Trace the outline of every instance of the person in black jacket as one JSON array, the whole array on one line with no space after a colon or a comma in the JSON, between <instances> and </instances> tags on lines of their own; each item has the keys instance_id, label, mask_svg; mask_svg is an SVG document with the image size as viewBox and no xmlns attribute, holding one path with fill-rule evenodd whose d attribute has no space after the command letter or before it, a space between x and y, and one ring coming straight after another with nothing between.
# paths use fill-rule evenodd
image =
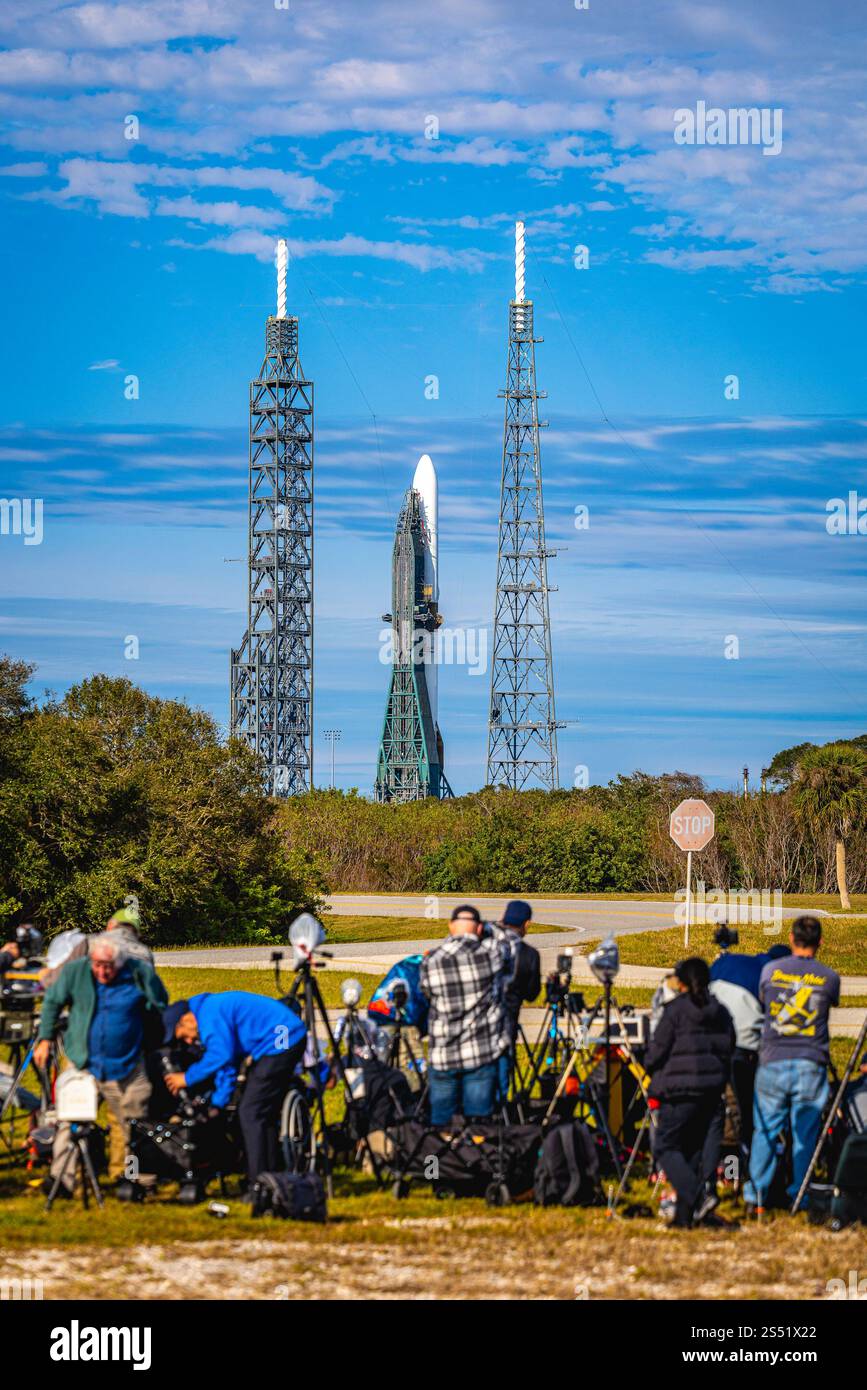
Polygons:
<instances>
[{"instance_id":1,"label":"person in black jacket","mask_svg":"<svg viewBox=\"0 0 867 1390\"><path fill-rule=\"evenodd\" d=\"M493 928L501 937L508 950L511 962L504 989L504 999L507 1027L510 1040L509 1051L500 1057L498 1083L500 1102L506 1102L514 1067L521 1005L536 998L541 990L541 964L539 952L524 940L528 925L532 917L532 909L529 903L515 899L507 904L500 922Z\"/></svg>"},{"instance_id":2,"label":"person in black jacket","mask_svg":"<svg viewBox=\"0 0 867 1390\"><path fill-rule=\"evenodd\" d=\"M678 1195L673 1225L686 1229L706 1215L716 1202L702 1191L702 1150L708 1130L714 1121L730 1071L735 1042L734 1024L728 1010L709 994L710 971L706 961L695 956L679 963L674 970L679 996L665 1007L644 1059L645 1068L651 1074L650 1097L659 1101L654 1156Z\"/></svg>"}]
</instances>

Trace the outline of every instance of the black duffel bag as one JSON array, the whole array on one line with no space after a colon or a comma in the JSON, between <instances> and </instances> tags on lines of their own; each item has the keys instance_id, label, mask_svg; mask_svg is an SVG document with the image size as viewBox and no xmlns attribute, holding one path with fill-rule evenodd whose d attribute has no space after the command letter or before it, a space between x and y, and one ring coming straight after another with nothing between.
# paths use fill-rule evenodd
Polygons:
<instances>
[{"instance_id":1,"label":"black duffel bag","mask_svg":"<svg viewBox=\"0 0 867 1390\"><path fill-rule=\"evenodd\" d=\"M411 1120L398 1125L388 1132L396 1147L391 1167L400 1179L423 1179L429 1181L436 1192L467 1196L485 1196L492 1184L506 1189L511 1199L530 1192L533 1186L533 1176L540 1143L540 1132L537 1126L506 1125L489 1121L466 1121L445 1140L442 1132Z\"/></svg>"},{"instance_id":2,"label":"black duffel bag","mask_svg":"<svg viewBox=\"0 0 867 1390\"><path fill-rule=\"evenodd\" d=\"M327 1203L324 1185L319 1175L314 1173L264 1172L259 1174L252 1188L251 1215L255 1217L270 1216L279 1218L321 1223L327 1221Z\"/></svg>"},{"instance_id":3,"label":"black duffel bag","mask_svg":"<svg viewBox=\"0 0 867 1390\"><path fill-rule=\"evenodd\" d=\"M599 1201L599 1160L595 1144L587 1126L577 1120L557 1125L545 1136L534 1174L534 1202L541 1206L560 1206L590 1205Z\"/></svg>"}]
</instances>

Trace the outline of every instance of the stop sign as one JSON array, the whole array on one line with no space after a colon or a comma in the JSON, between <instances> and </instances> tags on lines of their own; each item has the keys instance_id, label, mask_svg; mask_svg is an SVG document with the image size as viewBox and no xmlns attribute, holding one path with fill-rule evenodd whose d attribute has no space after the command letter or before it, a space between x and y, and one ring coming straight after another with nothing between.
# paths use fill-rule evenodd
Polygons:
<instances>
[{"instance_id":1,"label":"stop sign","mask_svg":"<svg viewBox=\"0 0 867 1390\"><path fill-rule=\"evenodd\" d=\"M679 804L671 814L670 821L670 837L682 851L701 851L709 844L715 834L715 819L713 811L703 799L686 799Z\"/></svg>"}]
</instances>

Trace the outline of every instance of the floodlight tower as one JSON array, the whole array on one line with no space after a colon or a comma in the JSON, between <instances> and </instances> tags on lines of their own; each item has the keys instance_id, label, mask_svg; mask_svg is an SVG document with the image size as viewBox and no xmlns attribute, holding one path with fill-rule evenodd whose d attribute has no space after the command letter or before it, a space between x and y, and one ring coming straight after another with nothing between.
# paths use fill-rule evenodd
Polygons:
<instances>
[{"instance_id":1,"label":"floodlight tower","mask_svg":"<svg viewBox=\"0 0 867 1390\"><path fill-rule=\"evenodd\" d=\"M277 242L277 313L266 320L264 360L258 377L250 383L249 431L248 626L240 647L231 653L230 733L245 740L265 761L267 790L274 796L288 796L312 789L313 753L313 384L304 377L298 354L298 318L286 316L287 243Z\"/></svg>"},{"instance_id":2,"label":"floodlight tower","mask_svg":"<svg viewBox=\"0 0 867 1390\"><path fill-rule=\"evenodd\" d=\"M552 791L559 785L555 705L548 594L547 559L554 553L546 547L539 436L538 401L547 395L536 388L535 345L532 301L525 299L524 224L516 223L515 254L515 296L509 307L509 338L505 407L487 767L487 783L519 790L535 784Z\"/></svg>"}]
</instances>

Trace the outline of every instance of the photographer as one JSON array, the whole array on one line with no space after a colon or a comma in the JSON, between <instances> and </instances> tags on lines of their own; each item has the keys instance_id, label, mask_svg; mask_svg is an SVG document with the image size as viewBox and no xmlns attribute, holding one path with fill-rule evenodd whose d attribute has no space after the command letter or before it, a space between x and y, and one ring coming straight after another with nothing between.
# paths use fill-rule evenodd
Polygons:
<instances>
[{"instance_id":1,"label":"photographer","mask_svg":"<svg viewBox=\"0 0 867 1390\"><path fill-rule=\"evenodd\" d=\"M4 946L0 952L0 974L5 974L8 970L12 969L15 963L20 958L20 949L16 941L10 941Z\"/></svg>"},{"instance_id":2,"label":"photographer","mask_svg":"<svg viewBox=\"0 0 867 1390\"><path fill-rule=\"evenodd\" d=\"M793 1198L800 1188L818 1137L829 1092L828 1068L830 1062L829 1011L840 999L840 978L836 971L816 960L822 937L820 921L814 916L801 916L794 921L790 934L791 954L770 961L761 972L759 994L765 1013L755 1088L753 1137L749 1180L743 1194L751 1214L762 1212L777 1166L777 1139L789 1127L792 1138L792 1180L787 1192Z\"/></svg>"},{"instance_id":3,"label":"photographer","mask_svg":"<svg viewBox=\"0 0 867 1390\"><path fill-rule=\"evenodd\" d=\"M114 913L107 923L105 930L111 932L117 932L117 939L122 942L127 958L140 960L153 967L153 953L141 940L139 935L140 917L136 909L125 907ZM69 961L80 959L87 956L91 938L79 932L79 938L58 965L45 970L42 977L43 984L46 989L56 981L61 971Z\"/></svg>"},{"instance_id":4,"label":"photographer","mask_svg":"<svg viewBox=\"0 0 867 1390\"><path fill-rule=\"evenodd\" d=\"M449 938L426 955L421 965L420 989L430 1003L429 1032L430 1043L429 1072L430 1123L435 1127L447 1126L456 1112L477 1120L491 1117L497 1093L500 1056L509 1049L509 1034L503 995L511 964L501 933L485 932L477 909L464 904L453 911L449 926Z\"/></svg>"},{"instance_id":5,"label":"photographer","mask_svg":"<svg viewBox=\"0 0 867 1390\"><path fill-rule=\"evenodd\" d=\"M539 952L524 940L532 914L531 906L522 900L513 900L507 904L500 922L494 926L494 932L499 935L508 953L510 964L504 990L504 1002L507 1028L510 1042L509 1049L500 1056L498 1067L499 1098L503 1103L507 1099L514 1067L521 1005L537 998L541 988L541 960Z\"/></svg>"},{"instance_id":6,"label":"photographer","mask_svg":"<svg viewBox=\"0 0 867 1390\"><path fill-rule=\"evenodd\" d=\"M787 955L787 948L779 943L766 952L751 955L731 952L729 946L738 944L738 933L723 924L714 935L714 940L723 949L710 968L710 992L731 1014L735 1026L736 1042L732 1063L732 1084L740 1117L740 1141L745 1157L749 1155L753 1132L753 1112L755 1080L764 1015L759 993L762 971L769 962Z\"/></svg>"},{"instance_id":7,"label":"photographer","mask_svg":"<svg viewBox=\"0 0 867 1390\"><path fill-rule=\"evenodd\" d=\"M232 1098L241 1064L250 1057L238 1113L247 1160L248 1179L251 1188L261 1173L274 1171L279 1165L278 1124L281 1105L307 1045L307 1030L301 1018L281 1001L266 996L240 991L229 991L213 994L203 993L173 1004L163 1012L164 1043L177 1039L189 1044L201 1041L204 1054L184 1072L169 1073L164 1080L172 1094L213 1077L212 1106L221 1110Z\"/></svg>"},{"instance_id":8,"label":"photographer","mask_svg":"<svg viewBox=\"0 0 867 1390\"><path fill-rule=\"evenodd\" d=\"M128 1120L144 1116L151 1090L144 1063L146 1024L157 1020L168 999L165 988L153 969L141 961L127 959L122 941L113 933L104 933L91 938L88 958L68 961L44 996L39 1035L32 1060L42 1070L48 1062L51 1041L57 1032L62 1009L70 1007L63 1046L73 1066L93 1073L99 1092L123 1130L125 1148L129 1138ZM68 1125L59 1125L53 1145L51 1177L62 1171L70 1141ZM118 1195L127 1195L129 1184L124 1181L118 1184ZM60 1192L68 1197L73 1194L66 1178Z\"/></svg>"},{"instance_id":9,"label":"photographer","mask_svg":"<svg viewBox=\"0 0 867 1390\"><path fill-rule=\"evenodd\" d=\"M651 1074L650 1097L659 1101L654 1158L678 1194L673 1225L685 1229L704 1219L716 1204L714 1196L703 1193L702 1164L706 1136L718 1113L723 1090L729 1078L735 1038L734 1025L726 1009L709 994L709 968L704 960L695 956L677 964L674 974L679 996L665 1006L645 1056L645 1069Z\"/></svg>"}]
</instances>

